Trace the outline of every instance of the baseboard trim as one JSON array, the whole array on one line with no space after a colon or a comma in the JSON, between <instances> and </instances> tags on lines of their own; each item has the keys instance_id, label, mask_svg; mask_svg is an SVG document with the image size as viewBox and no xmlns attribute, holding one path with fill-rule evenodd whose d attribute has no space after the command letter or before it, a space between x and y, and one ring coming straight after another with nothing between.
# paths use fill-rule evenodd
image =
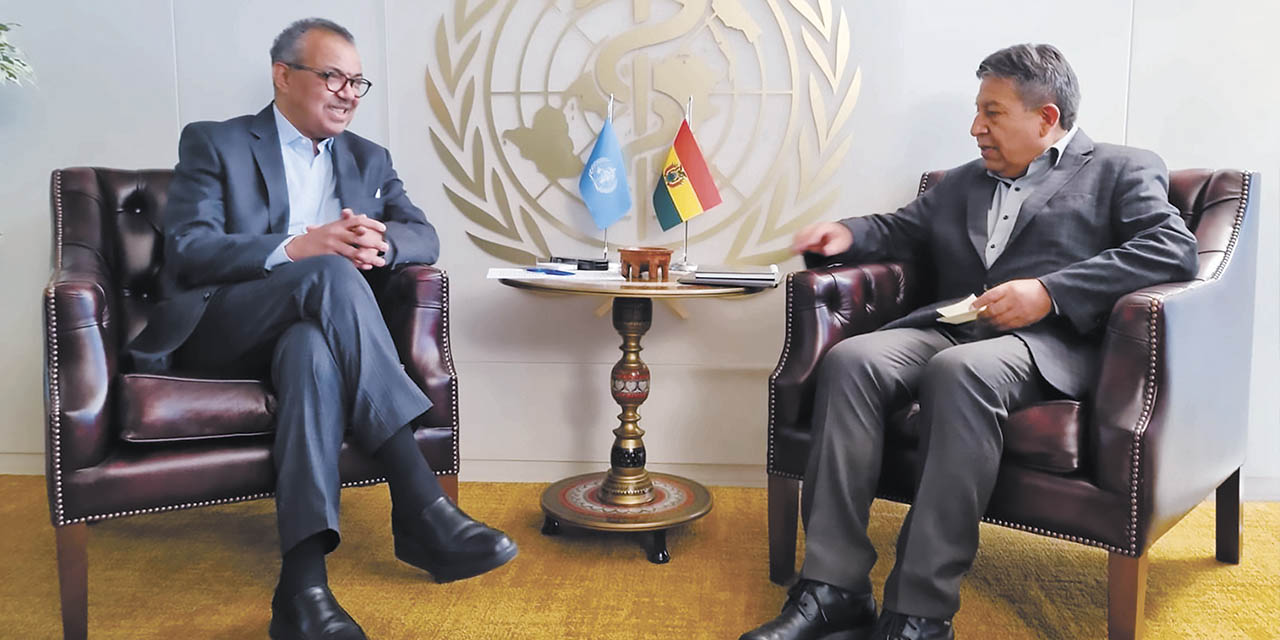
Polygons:
<instances>
[{"instance_id":1,"label":"baseboard trim","mask_svg":"<svg viewBox=\"0 0 1280 640\"><path fill-rule=\"evenodd\" d=\"M568 476L608 469L607 464L597 461L537 461L469 459L463 458L461 480L473 482L552 482ZM652 463L647 466L650 470L684 476L710 486L764 487L768 483L764 465L705 464L691 463ZM44 453L0 453L0 474L15 475L43 475L45 467ZM1280 501L1280 476L1245 476L1241 481L1244 501Z\"/></svg>"},{"instance_id":2,"label":"baseboard trim","mask_svg":"<svg viewBox=\"0 0 1280 640\"><path fill-rule=\"evenodd\" d=\"M0 474L15 475L44 475L45 469L45 457L43 453L0 453Z\"/></svg>"},{"instance_id":3,"label":"baseboard trim","mask_svg":"<svg viewBox=\"0 0 1280 640\"><path fill-rule=\"evenodd\" d=\"M460 480L479 482L551 482L575 475L607 470L609 464L598 461L536 461L468 459L462 458ZM694 463L650 463L646 467L652 471L683 476L707 485L722 486L763 487L767 484L765 465L700 464Z\"/></svg>"}]
</instances>

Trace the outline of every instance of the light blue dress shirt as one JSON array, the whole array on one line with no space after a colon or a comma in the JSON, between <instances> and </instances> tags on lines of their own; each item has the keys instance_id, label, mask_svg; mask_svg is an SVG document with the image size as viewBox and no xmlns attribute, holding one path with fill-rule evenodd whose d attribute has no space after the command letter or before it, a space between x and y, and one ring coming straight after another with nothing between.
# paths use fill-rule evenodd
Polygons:
<instances>
[{"instance_id":1,"label":"light blue dress shirt","mask_svg":"<svg viewBox=\"0 0 1280 640\"><path fill-rule=\"evenodd\" d=\"M273 104L273 111L277 128L285 174L289 204L288 225L289 238L282 242L268 257L264 266L268 271L282 263L292 262L285 251L285 246L296 237L306 232L306 227L325 224L340 219L341 206L336 194L336 179L331 151L333 139L328 137L315 147L312 140L299 132Z\"/></svg>"},{"instance_id":2,"label":"light blue dress shirt","mask_svg":"<svg viewBox=\"0 0 1280 640\"><path fill-rule=\"evenodd\" d=\"M1063 153L1078 129L1075 125L1065 135L1031 162L1023 176L1012 179L987 171L989 175L998 181L988 213L988 232L984 255L984 264L988 269L996 261L1006 248L1012 231L1024 203L1043 182L1052 168L1057 166Z\"/></svg>"}]
</instances>

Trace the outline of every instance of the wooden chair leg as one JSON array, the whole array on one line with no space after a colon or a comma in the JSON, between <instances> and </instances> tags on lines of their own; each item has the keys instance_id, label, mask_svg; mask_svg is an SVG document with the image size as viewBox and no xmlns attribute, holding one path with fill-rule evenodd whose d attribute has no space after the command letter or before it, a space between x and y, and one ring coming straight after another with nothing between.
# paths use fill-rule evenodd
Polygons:
<instances>
[{"instance_id":1,"label":"wooden chair leg","mask_svg":"<svg viewBox=\"0 0 1280 640\"><path fill-rule=\"evenodd\" d=\"M55 528L56 546L64 640L84 640L87 636L87 551L88 529L84 522Z\"/></svg>"},{"instance_id":2,"label":"wooden chair leg","mask_svg":"<svg viewBox=\"0 0 1280 640\"><path fill-rule=\"evenodd\" d=\"M1243 524L1242 517L1241 471L1238 469L1216 489L1216 557L1221 562L1239 565L1241 552L1241 540Z\"/></svg>"},{"instance_id":3,"label":"wooden chair leg","mask_svg":"<svg viewBox=\"0 0 1280 640\"><path fill-rule=\"evenodd\" d=\"M768 522L770 581L780 585L787 585L795 577L795 557L797 538L797 527L799 484L798 480L768 475Z\"/></svg>"},{"instance_id":4,"label":"wooden chair leg","mask_svg":"<svg viewBox=\"0 0 1280 640\"><path fill-rule=\"evenodd\" d=\"M1108 573L1108 640L1141 640L1144 632L1144 610L1148 565L1148 557L1145 553L1137 557L1112 552L1109 556Z\"/></svg>"},{"instance_id":5,"label":"wooden chair leg","mask_svg":"<svg viewBox=\"0 0 1280 640\"><path fill-rule=\"evenodd\" d=\"M458 504L458 475L441 475L436 477L445 494L456 504Z\"/></svg>"}]
</instances>

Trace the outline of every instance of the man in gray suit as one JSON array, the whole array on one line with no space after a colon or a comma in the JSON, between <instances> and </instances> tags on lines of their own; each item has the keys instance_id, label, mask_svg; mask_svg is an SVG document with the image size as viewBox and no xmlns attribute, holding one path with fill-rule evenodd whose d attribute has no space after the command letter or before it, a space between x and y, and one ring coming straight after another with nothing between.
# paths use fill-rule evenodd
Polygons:
<instances>
[{"instance_id":1,"label":"man in gray suit","mask_svg":"<svg viewBox=\"0 0 1280 640\"><path fill-rule=\"evenodd\" d=\"M165 209L164 297L143 333L129 347L139 369L165 368L172 361L182 368L234 376L270 376L278 401L274 447L282 570L272 604L271 638L365 638L365 634L328 591L324 556L338 545L339 478L338 457L345 431L384 468L391 489L395 556L445 582L474 576L505 564L518 553L507 535L468 518L445 495L416 444L410 423L431 407L430 401L406 374L363 271L436 261L440 249L437 234L420 209L409 200L384 148L345 130L371 82L364 78L352 34L328 20L311 19L294 22L279 35L270 49L275 101L259 113L222 122L195 122L182 131L177 165Z\"/></svg>"},{"instance_id":2,"label":"man in gray suit","mask_svg":"<svg viewBox=\"0 0 1280 640\"><path fill-rule=\"evenodd\" d=\"M915 260L931 264L938 300L875 332L850 338L834 346L820 366L813 413L812 448L805 476L802 507L807 552L800 577L779 617L742 636L743 640L859 639L910 640L954 638L950 619L959 608L959 586L978 549L979 522L995 484L1003 443L1001 425L1011 411L1049 397L1081 397L1095 374L1102 329L1113 303L1124 293L1162 282L1192 278L1196 265L1195 241L1167 197L1167 172L1159 157L1147 151L1092 142L1075 124L1079 96L1076 76L1060 52L1050 45L1015 45L988 56L978 67L977 111L971 129L982 158L948 171L936 186L895 212L811 225L796 234L792 248L856 262ZM865 531L880 471L885 418L913 397L920 401L920 450L924 453L916 497L899 534L896 562L884 589L884 610L877 620L869 573L877 555ZM937 309L974 293L978 321L952 326L937 323Z\"/></svg>"}]
</instances>

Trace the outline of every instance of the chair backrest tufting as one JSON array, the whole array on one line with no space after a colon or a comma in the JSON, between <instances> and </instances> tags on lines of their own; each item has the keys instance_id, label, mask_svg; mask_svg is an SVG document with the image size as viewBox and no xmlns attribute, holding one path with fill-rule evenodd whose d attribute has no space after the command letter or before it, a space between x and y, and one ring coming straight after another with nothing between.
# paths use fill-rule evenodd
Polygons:
<instances>
[{"instance_id":1,"label":"chair backrest tufting","mask_svg":"<svg viewBox=\"0 0 1280 640\"><path fill-rule=\"evenodd\" d=\"M145 326L149 310L156 300L163 257L162 215L172 174L170 170L129 171L113 169L83 167L60 170L54 180L55 222L55 257L64 269L104 269L115 290L107 292L112 314L117 319L121 346L139 333Z\"/></svg>"},{"instance_id":2,"label":"chair backrest tufting","mask_svg":"<svg viewBox=\"0 0 1280 640\"><path fill-rule=\"evenodd\" d=\"M1185 169L1170 171L1169 200L1177 209L1190 230L1196 235L1199 259L1197 280L1217 279L1225 259L1234 250L1245 205L1250 184L1250 172L1235 170ZM941 180L946 171L933 171L922 175L919 193L923 193Z\"/></svg>"}]
</instances>

